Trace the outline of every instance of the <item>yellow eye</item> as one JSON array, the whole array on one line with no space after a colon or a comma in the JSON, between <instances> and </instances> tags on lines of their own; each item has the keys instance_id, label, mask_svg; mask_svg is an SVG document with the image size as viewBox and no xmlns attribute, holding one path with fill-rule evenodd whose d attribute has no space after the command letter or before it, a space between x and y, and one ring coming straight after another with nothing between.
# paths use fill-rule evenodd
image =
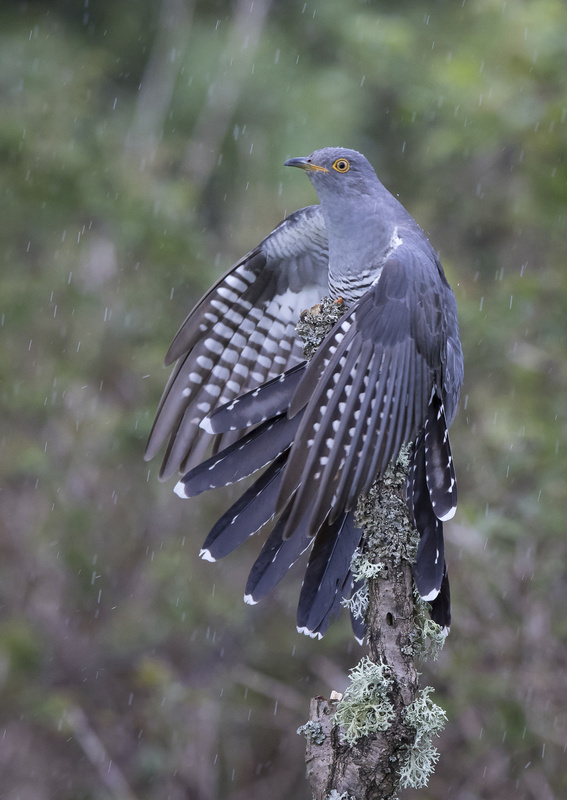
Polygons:
<instances>
[{"instance_id":1,"label":"yellow eye","mask_svg":"<svg viewBox=\"0 0 567 800\"><path fill-rule=\"evenodd\" d=\"M340 173L346 173L350 169L350 165L349 161L343 158L339 158L332 165L333 169Z\"/></svg>"}]
</instances>

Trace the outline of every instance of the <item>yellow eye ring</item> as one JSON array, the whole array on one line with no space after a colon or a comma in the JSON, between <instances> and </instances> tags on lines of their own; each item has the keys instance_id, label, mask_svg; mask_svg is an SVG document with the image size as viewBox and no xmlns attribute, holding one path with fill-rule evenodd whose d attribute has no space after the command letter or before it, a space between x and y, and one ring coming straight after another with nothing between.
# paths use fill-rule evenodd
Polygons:
<instances>
[{"instance_id":1,"label":"yellow eye ring","mask_svg":"<svg viewBox=\"0 0 567 800\"><path fill-rule=\"evenodd\" d=\"M340 173L346 173L350 168L350 164L348 160L344 158L339 158L333 163L332 168Z\"/></svg>"}]
</instances>

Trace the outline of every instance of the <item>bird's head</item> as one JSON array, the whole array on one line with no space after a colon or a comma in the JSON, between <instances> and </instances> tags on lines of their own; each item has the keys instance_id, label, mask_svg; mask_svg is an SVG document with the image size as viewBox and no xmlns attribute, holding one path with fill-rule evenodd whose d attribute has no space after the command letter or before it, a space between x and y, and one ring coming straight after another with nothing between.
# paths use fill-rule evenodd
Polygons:
<instances>
[{"instance_id":1,"label":"bird's head","mask_svg":"<svg viewBox=\"0 0 567 800\"><path fill-rule=\"evenodd\" d=\"M344 198L353 196L370 194L375 191L378 180L373 168L366 158L358 152L353 150L339 147L328 147L315 151L307 157L292 158L286 161L285 166L298 167L306 172L323 203L328 194Z\"/></svg>"}]
</instances>

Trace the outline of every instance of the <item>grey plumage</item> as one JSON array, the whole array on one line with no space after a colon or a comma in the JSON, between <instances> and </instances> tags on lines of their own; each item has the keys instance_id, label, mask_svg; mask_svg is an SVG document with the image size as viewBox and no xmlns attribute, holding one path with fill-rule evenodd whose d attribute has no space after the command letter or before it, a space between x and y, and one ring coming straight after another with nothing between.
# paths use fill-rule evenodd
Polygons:
<instances>
[{"instance_id":1,"label":"grey plumage","mask_svg":"<svg viewBox=\"0 0 567 800\"><path fill-rule=\"evenodd\" d=\"M321 204L296 211L218 281L191 313L175 338L166 361L178 361L162 397L147 448L148 459L169 439L161 477L187 471L175 490L182 497L238 480L270 463L266 471L214 526L202 553L209 559L221 557L275 516L280 516L251 573L246 599L253 603L278 581L301 552L314 542L299 603L298 628L322 636L342 597L351 590L350 558L361 537L351 516L359 496L367 491L404 444L413 444L407 495L409 509L421 538L414 574L420 594L433 603L433 616L445 626L450 618L448 585L443 548L443 521L454 515L457 487L447 431L456 413L463 369L455 300L433 248L414 220L380 182L362 154L341 148L327 148L285 163L305 169L318 194ZM308 365L293 328L301 310L327 294L349 306ZM198 466L211 434L217 436L213 456ZM241 438L222 449L231 436Z\"/></svg>"}]
</instances>

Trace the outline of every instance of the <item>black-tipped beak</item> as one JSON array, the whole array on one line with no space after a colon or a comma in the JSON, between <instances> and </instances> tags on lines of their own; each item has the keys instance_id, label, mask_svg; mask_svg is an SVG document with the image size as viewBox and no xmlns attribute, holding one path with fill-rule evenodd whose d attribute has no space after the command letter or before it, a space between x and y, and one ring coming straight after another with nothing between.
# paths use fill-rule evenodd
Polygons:
<instances>
[{"instance_id":1,"label":"black-tipped beak","mask_svg":"<svg viewBox=\"0 0 567 800\"><path fill-rule=\"evenodd\" d=\"M300 168L306 171L318 171L329 172L326 168L315 164L310 161L308 157L298 157L296 158L292 158L286 161L284 165L287 166Z\"/></svg>"}]
</instances>

